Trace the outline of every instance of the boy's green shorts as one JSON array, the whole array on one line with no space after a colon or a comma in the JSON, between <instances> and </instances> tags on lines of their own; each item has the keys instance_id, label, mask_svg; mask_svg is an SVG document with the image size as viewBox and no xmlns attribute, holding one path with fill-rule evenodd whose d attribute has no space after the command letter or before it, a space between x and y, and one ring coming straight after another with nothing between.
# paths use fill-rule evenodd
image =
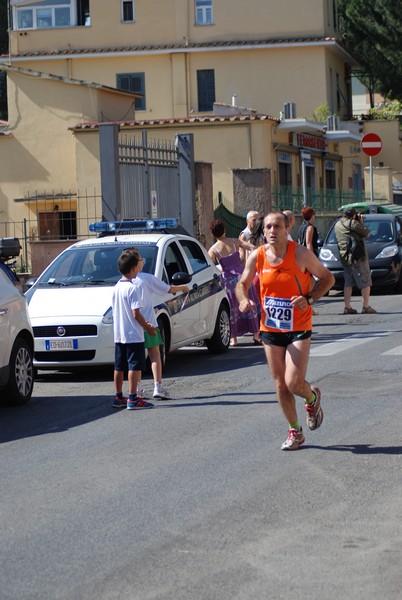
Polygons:
<instances>
[{"instance_id":1,"label":"boy's green shorts","mask_svg":"<svg viewBox=\"0 0 402 600\"><path fill-rule=\"evenodd\" d=\"M163 343L162 337L159 329L157 329L156 335L152 336L147 332L146 331L144 332L145 336L144 340L145 342L145 349L151 348L162 345Z\"/></svg>"}]
</instances>

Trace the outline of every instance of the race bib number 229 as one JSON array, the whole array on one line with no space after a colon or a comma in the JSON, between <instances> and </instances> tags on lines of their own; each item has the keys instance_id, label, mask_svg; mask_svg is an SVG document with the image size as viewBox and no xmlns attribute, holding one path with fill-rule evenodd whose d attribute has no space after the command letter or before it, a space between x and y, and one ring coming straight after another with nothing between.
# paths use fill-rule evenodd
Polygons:
<instances>
[{"instance_id":1,"label":"race bib number 229","mask_svg":"<svg viewBox=\"0 0 402 600\"><path fill-rule=\"evenodd\" d=\"M291 331L293 328L293 323L294 309L291 305L290 299L284 298L264 297L265 325L268 327L277 329L283 331Z\"/></svg>"}]
</instances>

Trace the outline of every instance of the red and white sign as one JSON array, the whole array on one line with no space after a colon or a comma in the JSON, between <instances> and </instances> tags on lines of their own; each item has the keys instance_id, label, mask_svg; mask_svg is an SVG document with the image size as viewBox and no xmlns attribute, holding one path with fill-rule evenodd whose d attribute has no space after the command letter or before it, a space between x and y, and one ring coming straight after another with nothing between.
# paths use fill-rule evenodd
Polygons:
<instances>
[{"instance_id":1,"label":"red and white sign","mask_svg":"<svg viewBox=\"0 0 402 600\"><path fill-rule=\"evenodd\" d=\"M375 156L381 152L382 146L382 142L381 137L374 133L368 133L363 136L361 143L361 148L364 153L369 156Z\"/></svg>"}]
</instances>

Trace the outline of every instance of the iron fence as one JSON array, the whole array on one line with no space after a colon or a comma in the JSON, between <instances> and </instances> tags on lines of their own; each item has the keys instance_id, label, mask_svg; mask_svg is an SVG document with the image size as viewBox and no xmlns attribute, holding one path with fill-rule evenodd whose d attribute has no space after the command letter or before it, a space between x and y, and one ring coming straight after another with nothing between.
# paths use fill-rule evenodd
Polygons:
<instances>
[{"instance_id":1,"label":"iron fence","mask_svg":"<svg viewBox=\"0 0 402 600\"><path fill-rule=\"evenodd\" d=\"M311 206L319 213L336 212L342 205L357 202L363 202L368 200L364 191L344 190L329 189L321 190L316 190L308 188L306 196L306 205ZM281 186L273 186L272 191L272 209L277 210L289 209L299 215L304 205L303 189L299 187ZM382 203L386 202L386 198L377 196L374 201Z\"/></svg>"},{"instance_id":2,"label":"iron fence","mask_svg":"<svg viewBox=\"0 0 402 600\"><path fill-rule=\"evenodd\" d=\"M26 217L15 221L8 220L0 221L0 237L16 237L20 240L21 252L15 263L15 267L18 272L30 272L31 262L30 242L47 244L58 241L69 243L90 237L89 226L91 222L102 220L102 196L94 191L93 193L61 194L56 192L43 194L36 192L16 201L23 205ZM345 204L367 200L364 193L347 190L322 190L318 191L309 189L307 198L308 204L321 214L336 212L339 207ZM272 210L292 209L296 214L300 214L304 201L302 189L285 186L277 186L272 188ZM229 236L236 237L245 226L245 217L231 212L224 204L222 196L215 199L214 217L223 221ZM169 164L173 156L173 147L165 148L165 168L176 170L174 160ZM385 202L385 198L375 197L376 202ZM138 159L132 156L127 162L137 162ZM169 190L170 185L160 186ZM164 177L163 168L160 176ZM167 153L172 153L168 159ZM158 156L157 161L162 157Z\"/></svg>"},{"instance_id":3,"label":"iron fence","mask_svg":"<svg viewBox=\"0 0 402 600\"><path fill-rule=\"evenodd\" d=\"M307 197L307 205L313 207L318 214L325 215L337 214L338 209L343 205L356 202L363 202L368 200L364 193L351 190L313 190L309 189ZM289 209L293 211L296 215L300 215L304 204L303 188L298 188L287 186L273 186L271 194L272 200L272 210L282 210ZM236 214L230 211L225 205L225 201L220 193L214 203L214 217L224 222L228 237L238 237L240 232L245 226L245 217ZM388 202L385 198L377 196L374 201L381 203Z\"/></svg>"},{"instance_id":4,"label":"iron fence","mask_svg":"<svg viewBox=\"0 0 402 600\"><path fill-rule=\"evenodd\" d=\"M20 213L27 215L21 219L13 221L9 219L0 221L0 237L15 237L19 239L21 248L20 256L15 260L15 269L20 273L30 272L31 264L31 242L46 244L58 242L64 242L69 243L93 236L89 231L89 223L102 220L102 200L101 195L96 193L70 194L51 193L41 194L36 192L32 194L28 193L24 198L15 201L21 205Z\"/></svg>"}]
</instances>

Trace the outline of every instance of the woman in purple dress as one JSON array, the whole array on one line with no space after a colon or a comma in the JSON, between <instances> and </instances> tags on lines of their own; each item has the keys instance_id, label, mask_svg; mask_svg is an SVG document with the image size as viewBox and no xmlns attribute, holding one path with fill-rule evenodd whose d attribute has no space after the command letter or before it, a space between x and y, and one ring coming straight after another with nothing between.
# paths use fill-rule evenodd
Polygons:
<instances>
[{"instance_id":1,"label":"woman in purple dress","mask_svg":"<svg viewBox=\"0 0 402 600\"><path fill-rule=\"evenodd\" d=\"M249 297L254 303L253 309L246 313L240 313L239 308L239 304L235 295L235 287L243 271L244 267L240 259L239 248L251 251L255 249L254 245L246 241L226 237L226 231L223 222L219 220L213 220L209 227L211 232L217 241L211 247L208 252L213 261L221 266L223 282L229 299L231 310L231 346L237 345L237 337L249 333L253 334L254 343L260 343L259 334L259 314L260 316L259 300L255 288L251 286L249 292Z\"/></svg>"}]
</instances>

